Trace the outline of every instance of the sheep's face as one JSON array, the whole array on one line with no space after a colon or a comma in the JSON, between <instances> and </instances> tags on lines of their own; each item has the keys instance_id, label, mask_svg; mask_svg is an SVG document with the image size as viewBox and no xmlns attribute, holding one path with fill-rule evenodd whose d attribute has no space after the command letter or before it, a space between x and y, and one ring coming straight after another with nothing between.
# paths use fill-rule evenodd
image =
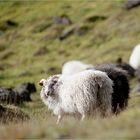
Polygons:
<instances>
[{"instance_id":1,"label":"sheep's face","mask_svg":"<svg viewBox=\"0 0 140 140\"><path fill-rule=\"evenodd\" d=\"M50 97L49 96L53 97L51 96L55 96L55 91L56 89L59 76L58 75L54 75L56 76L53 76L47 79L48 80L42 79L39 83L42 87L42 91L46 98Z\"/></svg>"}]
</instances>

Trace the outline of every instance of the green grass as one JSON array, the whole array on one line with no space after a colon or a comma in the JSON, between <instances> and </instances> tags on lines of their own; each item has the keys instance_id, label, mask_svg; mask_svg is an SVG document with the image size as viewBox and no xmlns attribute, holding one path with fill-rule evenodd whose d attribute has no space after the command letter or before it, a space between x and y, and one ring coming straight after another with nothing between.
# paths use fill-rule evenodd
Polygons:
<instances>
[{"instance_id":1,"label":"green grass","mask_svg":"<svg viewBox=\"0 0 140 140\"><path fill-rule=\"evenodd\" d=\"M98 0L89 1L83 0L66 0L58 1L60 0L32 1L7 1L0 1L0 10L1 8L0 17L0 86L9 87L13 87L20 83L28 81L34 82L37 87L37 93L32 96L33 101L29 103L24 103L19 107L28 114L32 119L28 122L19 123L17 124L1 125L0 130L0 139L9 138L24 138L28 139L39 138L80 138L84 139L88 138L95 139L99 138L114 139L140 138L139 130L140 116L139 106L140 102L139 93L132 95L130 100L128 109L118 116L107 119L94 119L86 120L82 123L68 116L58 127L55 123L56 118L52 116L45 106L41 101L39 96L40 88L38 85L39 80L53 74L61 72L61 68L63 63L69 60L76 59L80 60L86 63L90 63L94 65L109 62L114 62L118 57L122 57L124 61L128 62L130 54L134 46L138 44L140 39L140 14L140 8L138 7L128 11L122 9L123 0ZM88 29L83 35L77 35L76 33L61 41L58 38L62 31L76 26ZM61 16L66 14L72 21L72 25L55 25L49 17ZM34 56L35 52L41 47L45 47L49 50L46 54L38 56ZM5 25L7 20L11 20L17 23L17 26L9 26ZM94 21L88 21L89 18L95 19L98 16L103 16L107 19ZM20 76L24 70L30 74L25 76ZM136 82L136 79L132 79L131 84L132 88ZM54 68L53 73L48 69Z\"/></svg>"}]
</instances>

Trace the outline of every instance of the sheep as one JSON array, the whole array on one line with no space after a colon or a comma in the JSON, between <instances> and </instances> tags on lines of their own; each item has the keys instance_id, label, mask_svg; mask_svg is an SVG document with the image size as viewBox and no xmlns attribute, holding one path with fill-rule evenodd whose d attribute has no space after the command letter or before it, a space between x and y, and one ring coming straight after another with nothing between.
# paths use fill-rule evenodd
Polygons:
<instances>
[{"instance_id":1,"label":"sheep","mask_svg":"<svg viewBox=\"0 0 140 140\"><path fill-rule=\"evenodd\" d=\"M114 84L113 86L112 101L112 113L116 115L118 114L127 107L129 96L129 89L130 91L129 85L127 72L117 67L116 65L112 64L100 64L102 65L95 66L92 68L87 68L93 70L97 70L101 71L106 72L106 73L111 80L112 80ZM75 71L71 71L70 69L71 75L78 73ZM62 69L62 74L66 75L66 73L63 73L63 67ZM66 67L67 65L65 67L65 69L69 70L68 68L70 67ZM77 66L78 65L75 65L75 69ZM70 76L70 73L69 74Z\"/></svg>"},{"instance_id":2,"label":"sheep","mask_svg":"<svg viewBox=\"0 0 140 140\"><path fill-rule=\"evenodd\" d=\"M140 81L140 67L136 70L135 75L138 80L139 83Z\"/></svg>"},{"instance_id":3,"label":"sheep","mask_svg":"<svg viewBox=\"0 0 140 140\"><path fill-rule=\"evenodd\" d=\"M27 83L23 83L17 86L12 90L17 93L18 93L18 94L21 98L23 101L31 101L31 96L30 98L31 94L34 94L32 93L36 92L36 88L34 83L26 82Z\"/></svg>"},{"instance_id":4,"label":"sheep","mask_svg":"<svg viewBox=\"0 0 140 140\"><path fill-rule=\"evenodd\" d=\"M138 69L140 66L140 44L139 44L136 46L135 47L132 52L130 56L129 63L134 69Z\"/></svg>"},{"instance_id":5,"label":"sheep","mask_svg":"<svg viewBox=\"0 0 140 140\"><path fill-rule=\"evenodd\" d=\"M18 105L23 102L22 98L20 96L17 92L13 91L12 88L0 88L0 102L2 103L11 104Z\"/></svg>"},{"instance_id":6,"label":"sheep","mask_svg":"<svg viewBox=\"0 0 140 140\"><path fill-rule=\"evenodd\" d=\"M0 102L8 104L11 104L18 105L24 101L31 101L31 99L30 95L36 91L36 87L35 87L34 83L26 82L28 83L25 83L21 84L14 88L8 88L0 87Z\"/></svg>"},{"instance_id":7,"label":"sheep","mask_svg":"<svg viewBox=\"0 0 140 140\"><path fill-rule=\"evenodd\" d=\"M132 67L127 63L123 61L121 57L119 57L116 61L116 62L115 66L124 70L128 73L128 75L130 78L135 76L135 69Z\"/></svg>"},{"instance_id":8,"label":"sheep","mask_svg":"<svg viewBox=\"0 0 140 140\"><path fill-rule=\"evenodd\" d=\"M106 73L100 71L86 70L87 71L80 72L71 76L56 75L49 77L47 80L43 79L38 83L43 87L41 91L40 96L43 102L47 105L50 110L53 110L53 113L58 116L57 120L57 124L59 123L63 116L67 114L76 116L77 117L79 116L82 120L87 116L93 116L98 114L102 117L110 116L111 112L111 100L113 90L112 87L113 83L111 79L106 75Z\"/></svg>"},{"instance_id":9,"label":"sheep","mask_svg":"<svg viewBox=\"0 0 140 140\"><path fill-rule=\"evenodd\" d=\"M123 70L115 67L114 65L110 64L104 64L100 65L94 67L96 68L92 70L99 70L105 72L108 76L113 82L114 83L113 87L112 100L112 112L117 115L119 113L127 107L129 96L129 92L130 88L129 87L129 83L127 77L127 73Z\"/></svg>"},{"instance_id":10,"label":"sheep","mask_svg":"<svg viewBox=\"0 0 140 140\"><path fill-rule=\"evenodd\" d=\"M71 75L82 71L90 68L93 68L93 65L87 64L85 64L77 60L71 60L73 61L69 61L65 63L64 64L62 68L62 74L69 75Z\"/></svg>"}]
</instances>

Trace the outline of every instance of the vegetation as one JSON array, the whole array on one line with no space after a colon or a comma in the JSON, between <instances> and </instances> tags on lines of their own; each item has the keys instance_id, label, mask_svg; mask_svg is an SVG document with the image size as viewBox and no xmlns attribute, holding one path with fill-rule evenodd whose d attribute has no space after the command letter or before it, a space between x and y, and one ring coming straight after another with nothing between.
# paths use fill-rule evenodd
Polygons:
<instances>
[{"instance_id":1,"label":"vegetation","mask_svg":"<svg viewBox=\"0 0 140 140\"><path fill-rule=\"evenodd\" d=\"M122 9L123 0L107 0L109 1L99 0L88 1L82 0L66 0L60 1L56 0L36 1L4 1L4 0L0 2L0 51L0 86L9 87L13 87L20 83L29 81L36 83L37 89L37 93L32 96L33 101L20 105L20 108L30 116L30 120L26 122L12 123L8 125L1 124L0 129L0 139L13 138L23 138L27 139L32 138L80 138L84 139L89 138L123 139L134 138L140 138L140 113L139 109L140 105L140 97L139 93L131 94L128 109L116 117L113 117L105 119L91 119L83 121L82 123L70 117L66 118L58 127L55 123L56 118L49 112L43 103L41 103L39 95L40 89L38 85L39 80L55 73L60 73L61 71L62 64L68 60L77 59L94 65L109 62L114 62L118 57L122 57L124 61L128 62L129 57L133 47L139 43L140 37L140 11L140 6L128 11ZM70 19L71 22L63 24L58 22L56 17ZM69 34L63 40L59 37L66 32ZM136 79L133 79L130 83L135 83Z\"/></svg>"}]
</instances>

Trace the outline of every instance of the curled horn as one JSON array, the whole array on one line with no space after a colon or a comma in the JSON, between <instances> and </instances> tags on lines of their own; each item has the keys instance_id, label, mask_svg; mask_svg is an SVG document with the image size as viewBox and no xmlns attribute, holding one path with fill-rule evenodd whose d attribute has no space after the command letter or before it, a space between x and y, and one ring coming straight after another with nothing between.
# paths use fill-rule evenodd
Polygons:
<instances>
[{"instance_id":1,"label":"curled horn","mask_svg":"<svg viewBox=\"0 0 140 140\"><path fill-rule=\"evenodd\" d=\"M47 81L45 79L41 79L39 83L40 86L43 86L45 81Z\"/></svg>"}]
</instances>

